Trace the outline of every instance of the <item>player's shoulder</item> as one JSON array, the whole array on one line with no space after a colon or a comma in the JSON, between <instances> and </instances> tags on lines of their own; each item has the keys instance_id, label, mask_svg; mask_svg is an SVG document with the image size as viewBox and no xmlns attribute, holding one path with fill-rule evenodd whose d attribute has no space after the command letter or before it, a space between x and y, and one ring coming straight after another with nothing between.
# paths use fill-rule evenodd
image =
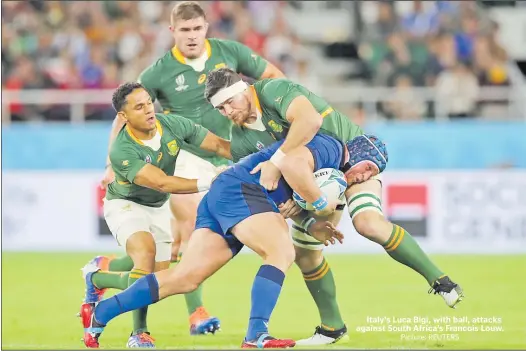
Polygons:
<instances>
[{"instance_id":1,"label":"player's shoulder","mask_svg":"<svg viewBox=\"0 0 526 351\"><path fill-rule=\"evenodd\" d=\"M210 45L215 46L227 48L229 49L237 45L243 45L237 41L232 40L228 39L212 38L208 38L207 40L209 41Z\"/></svg>"},{"instance_id":2,"label":"player's shoulder","mask_svg":"<svg viewBox=\"0 0 526 351\"><path fill-rule=\"evenodd\" d=\"M133 140L129 136L127 130L126 132L126 127L123 127L117 135L114 141L111 146L109 154L111 159L116 157L119 158L123 156L128 154L137 152L137 146Z\"/></svg>"},{"instance_id":3,"label":"player's shoulder","mask_svg":"<svg viewBox=\"0 0 526 351\"><path fill-rule=\"evenodd\" d=\"M175 60L173 60L171 51L167 51L164 55L160 57L151 64L148 66L141 72L140 77L142 78L146 77L147 78L161 74L163 70L169 62L170 63L174 61Z\"/></svg>"}]
</instances>

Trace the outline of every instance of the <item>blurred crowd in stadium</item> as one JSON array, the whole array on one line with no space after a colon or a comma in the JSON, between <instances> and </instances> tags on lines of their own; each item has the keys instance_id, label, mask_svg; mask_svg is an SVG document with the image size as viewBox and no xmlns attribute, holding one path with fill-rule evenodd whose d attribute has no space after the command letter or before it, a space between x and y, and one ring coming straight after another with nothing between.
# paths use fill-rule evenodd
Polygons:
<instances>
[{"instance_id":1,"label":"blurred crowd in stadium","mask_svg":"<svg viewBox=\"0 0 526 351\"><path fill-rule=\"evenodd\" d=\"M124 81L135 80L141 71L174 45L168 29L170 12L174 1L139 1L135 2L115 1L33 1L2 2L2 87L9 89L112 89ZM409 87L437 86L437 95L444 101L449 116L468 116L474 113L480 86L500 86L510 84L506 68L507 54L495 38L499 27L487 18L474 1L459 2L437 1L362 1L359 13L363 25L358 52L370 84L374 86L394 86L399 96L383 104L385 115L407 119L418 118L424 114L427 105L411 93ZM210 25L209 36L238 40L277 65L292 79L301 77L308 68L308 53L282 14L283 7L290 5L285 1L252 1L248 2L208 1L202 3L207 13ZM14 119L31 119L30 115L42 114L49 119L61 119L57 110L48 108L10 105ZM102 114L96 113L95 119L113 119L111 111ZM448 103L450 96L464 97L452 103Z\"/></svg>"}]
</instances>

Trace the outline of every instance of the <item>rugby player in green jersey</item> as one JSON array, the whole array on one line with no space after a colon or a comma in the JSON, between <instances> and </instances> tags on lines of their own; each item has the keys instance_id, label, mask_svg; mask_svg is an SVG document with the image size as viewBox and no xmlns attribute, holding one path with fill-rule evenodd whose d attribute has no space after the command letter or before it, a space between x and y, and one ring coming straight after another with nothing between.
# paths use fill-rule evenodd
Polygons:
<instances>
[{"instance_id":1,"label":"rugby player in green jersey","mask_svg":"<svg viewBox=\"0 0 526 351\"><path fill-rule=\"evenodd\" d=\"M186 1L177 4L172 11L170 30L173 34L175 45L171 50L142 72L138 80L148 91L154 101L158 100L164 112L168 115L174 113L182 116L204 127L224 139L230 139L231 122L221 117L204 97L205 80L209 71L222 67L229 67L249 77L257 79L283 77L283 73L278 69L244 45L231 40L205 39L208 28L205 12L197 2ZM200 192L196 194L177 194L171 196L170 205L174 218L172 225L172 234L175 240L172 249L172 262L176 262L179 254L183 252L190 235L194 229L198 204L206 192ZM174 175L189 179L205 174L213 175L217 166L227 164L229 160L185 143L182 147ZM202 286L193 292L186 294L185 298L190 318L190 334L198 334L207 329L200 328L211 318L203 306L202 297ZM132 266L130 258L126 257L114 259L100 255L96 260L101 269L115 271L129 271ZM110 146L125 123L123 119L117 116L114 122L110 138ZM101 185L105 186L114 180L114 176L110 159L108 157L105 175Z\"/></svg>"},{"instance_id":2,"label":"rugby player in green jersey","mask_svg":"<svg viewBox=\"0 0 526 351\"><path fill-rule=\"evenodd\" d=\"M230 142L220 138L203 127L175 114L155 114L153 103L149 94L140 83L127 83L120 86L113 95L112 103L119 116L126 121L126 126L121 129L112 145L109 155L116 180L109 184L104 202L104 216L109 228L119 244L125 248L133 263L133 269L126 275L102 271L96 262L89 263L83 269L86 286L86 296L79 315L84 322L94 305L99 302L106 289L112 287L125 289L141 277L155 271L168 268L171 256L171 247L173 240L170 229L169 193L195 193L208 189L214 177L219 171L214 170L214 174L206 173L191 179L172 176L182 147L190 145L209 151L226 158L230 158ZM127 347L154 347L154 340L150 337L146 324L146 309L143 309L138 317L134 318L134 329L128 341ZM207 323L209 332L219 329L219 320L212 318Z\"/></svg>"},{"instance_id":3,"label":"rugby player in green jersey","mask_svg":"<svg viewBox=\"0 0 526 351\"><path fill-rule=\"evenodd\" d=\"M329 103L302 86L286 79L262 80L250 86L243 82L237 73L227 68L221 68L209 73L206 83L205 95L214 107L235 124L232 133L231 153L238 158L247 153L251 153L273 140L285 140L283 144L276 152L271 160L258 165L252 172L261 172L260 184L269 190L274 190L283 172L293 173L295 168L300 166L296 159L303 157L296 150L310 141L316 133L328 134L342 141L346 142L363 133L362 129L351 122L349 118L331 107ZM463 298L463 291L429 259L409 233L402 228L389 222L383 215L381 201L382 191L380 179L376 177L363 182L358 176L355 183L351 184L346 192L347 203L350 217L357 232L368 239L381 245L392 258L422 275L431 287L429 291L441 296L449 307L455 307ZM319 246L306 236L302 236L302 228L295 226L294 236L297 249L297 260L303 273L311 277L323 276L324 272L328 272L328 267ZM304 342L311 344L320 342L325 331L322 324L316 331L312 339ZM366 162L358 166L367 172L375 172L374 167ZM261 142L266 131L265 142Z\"/></svg>"}]
</instances>

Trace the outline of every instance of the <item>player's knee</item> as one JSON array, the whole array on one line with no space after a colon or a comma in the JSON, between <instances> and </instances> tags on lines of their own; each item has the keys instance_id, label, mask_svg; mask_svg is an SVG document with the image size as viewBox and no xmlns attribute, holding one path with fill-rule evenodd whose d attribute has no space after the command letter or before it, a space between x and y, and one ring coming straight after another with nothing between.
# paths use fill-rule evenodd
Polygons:
<instances>
[{"instance_id":1,"label":"player's knee","mask_svg":"<svg viewBox=\"0 0 526 351\"><path fill-rule=\"evenodd\" d=\"M296 256L296 253L294 249L293 245L282 246L276 250L271 250L267 251L264 259L267 263L275 266L280 269L284 271L288 270L294 261Z\"/></svg>"},{"instance_id":2,"label":"player's knee","mask_svg":"<svg viewBox=\"0 0 526 351\"><path fill-rule=\"evenodd\" d=\"M320 265L323 259L323 250L310 250L295 246L295 262L302 272L306 272L311 271Z\"/></svg>"},{"instance_id":3,"label":"player's knee","mask_svg":"<svg viewBox=\"0 0 526 351\"><path fill-rule=\"evenodd\" d=\"M353 224L357 232L361 235L371 240L379 242L383 242L382 239L384 239L385 233L385 228L390 224L383 215L375 211L364 211L357 215L353 219Z\"/></svg>"}]
</instances>

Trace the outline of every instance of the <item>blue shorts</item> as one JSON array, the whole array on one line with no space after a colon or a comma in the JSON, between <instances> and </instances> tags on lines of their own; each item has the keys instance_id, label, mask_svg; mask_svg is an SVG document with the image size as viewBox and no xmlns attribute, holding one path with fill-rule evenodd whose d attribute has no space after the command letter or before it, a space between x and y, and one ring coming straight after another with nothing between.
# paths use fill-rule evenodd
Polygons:
<instances>
[{"instance_id":1,"label":"blue shorts","mask_svg":"<svg viewBox=\"0 0 526 351\"><path fill-rule=\"evenodd\" d=\"M219 234L225 239L234 256L243 248L243 244L231 233L231 229L236 225L245 219L253 215L261 213L272 212L279 213L277 206L263 187L257 184L247 183L231 175L225 174L221 174L214 182L209 191L200 202L197 213L196 229L207 228Z\"/></svg>"}]
</instances>

